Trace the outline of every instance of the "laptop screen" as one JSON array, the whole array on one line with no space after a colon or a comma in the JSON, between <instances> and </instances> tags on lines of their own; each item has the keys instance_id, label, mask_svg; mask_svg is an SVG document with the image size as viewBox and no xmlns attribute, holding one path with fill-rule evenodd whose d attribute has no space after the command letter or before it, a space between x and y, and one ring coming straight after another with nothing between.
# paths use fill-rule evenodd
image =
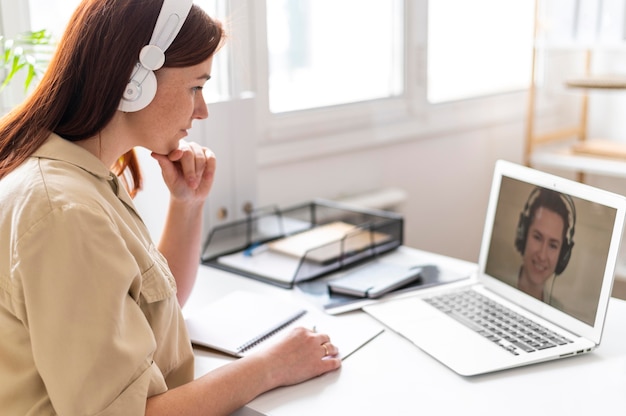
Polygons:
<instances>
[{"instance_id":1,"label":"laptop screen","mask_svg":"<svg viewBox=\"0 0 626 416\"><path fill-rule=\"evenodd\" d=\"M595 324L614 229L617 210L612 207L502 175L494 213L490 240L484 270L486 274L539 300L589 325Z\"/></svg>"}]
</instances>

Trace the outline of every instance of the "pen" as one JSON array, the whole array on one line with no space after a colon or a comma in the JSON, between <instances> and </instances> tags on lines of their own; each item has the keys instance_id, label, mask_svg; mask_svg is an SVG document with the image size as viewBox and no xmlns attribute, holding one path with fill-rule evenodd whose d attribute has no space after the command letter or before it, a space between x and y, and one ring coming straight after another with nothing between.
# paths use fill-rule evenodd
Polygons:
<instances>
[{"instance_id":1,"label":"pen","mask_svg":"<svg viewBox=\"0 0 626 416\"><path fill-rule=\"evenodd\" d=\"M265 251L269 248L266 244L253 243L246 249L243 251L244 256L250 257L256 255Z\"/></svg>"}]
</instances>

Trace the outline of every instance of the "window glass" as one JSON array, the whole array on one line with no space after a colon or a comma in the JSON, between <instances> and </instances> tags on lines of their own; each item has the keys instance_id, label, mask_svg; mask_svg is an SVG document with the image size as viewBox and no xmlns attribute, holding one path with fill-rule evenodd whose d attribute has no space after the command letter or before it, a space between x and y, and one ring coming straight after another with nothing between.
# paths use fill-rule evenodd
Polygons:
<instances>
[{"instance_id":1,"label":"window glass","mask_svg":"<svg viewBox=\"0 0 626 416\"><path fill-rule=\"evenodd\" d=\"M267 96L270 113L277 114L396 97L438 103L523 89L527 87L530 77L534 2L524 1L503 2L498 0L444 0L428 1L428 48L427 63L408 72L405 60L406 36L404 5L408 0L270 0L265 2L266 16L252 16L256 19L266 19L268 47L268 91L262 83L256 86L261 97ZM229 39L214 61L212 78L203 91L209 102L229 99L239 75L232 73L231 43L238 54L253 54L252 50L235 46L235 42L243 43L246 34L230 32L231 27L227 27ZM79 0L28 0L32 30L47 28L59 37ZM213 16L228 24L237 23L241 13L241 3L224 0L195 0L197 4ZM426 69L426 96L410 97L403 79L414 79ZM234 68L254 69L251 62ZM234 12L226 7L231 3L240 5ZM253 19L244 29L256 26ZM249 81L245 86L253 88Z\"/></svg>"},{"instance_id":2,"label":"window glass","mask_svg":"<svg viewBox=\"0 0 626 416\"><path fill-rule=\"evenodd\" d=\"M269 106L272 114L397 96L403 93L403 45L402 2L398 0L272 0L267 2L267 31L269 55Z\"/></svg>"},{"instance_id":3,"label":"window glass","mask_svg":"<svg viewBox=\"0 0 626 416\"><path fill-rule=\"evenodd\" d=\"M428 102L435 103L463 99L478 96L523 89L529 87L531 68L534 9L534 2L527 1L475 0L437 0L428 2L428 55L427 80Z\"/></svg>"}]
</instances>

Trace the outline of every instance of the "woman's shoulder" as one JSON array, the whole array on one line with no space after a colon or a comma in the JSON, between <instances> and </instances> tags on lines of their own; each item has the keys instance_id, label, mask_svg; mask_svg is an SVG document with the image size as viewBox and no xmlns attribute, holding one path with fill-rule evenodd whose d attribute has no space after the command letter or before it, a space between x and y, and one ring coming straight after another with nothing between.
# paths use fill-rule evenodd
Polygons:
<instances>
[{"instance_id":1,"label":"woman's shoulder","mask_svg":"<svg viewBox=\"0 0 626 416\"><path fill-rule=\"evenodd\" d=\"M0 214L0 224L9 221L17 221L29 223L35 223L54 211L78 209L102 210L103 189L106 190L107 183L100 178L96 177L74 165L59 160L55 160L32 157L0 180L0 204L3 208Z\"/></svg>"},{"instance_id":2,"label":"woman's shoulder","mask_svg":"<svg viewBox=\"0 0 626 416\"><path fill-rule=\"evenodd\" d=\"M14 201L27 198L31 204L40 201L53 206L59 203L81 200L88 200L90 196L98 195L103 181L99 178L80 168L70 163L60 160L31 157L0 181L1 196L10 195L9 199Z\"/></svg>"}]
</instances>

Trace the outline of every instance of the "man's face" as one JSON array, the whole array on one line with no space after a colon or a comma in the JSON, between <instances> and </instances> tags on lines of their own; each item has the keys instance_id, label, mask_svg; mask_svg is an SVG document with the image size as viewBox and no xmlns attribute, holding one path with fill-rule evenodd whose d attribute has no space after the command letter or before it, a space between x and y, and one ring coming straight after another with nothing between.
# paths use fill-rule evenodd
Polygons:
<instances>
[{"instance_id":1,"label":"man's face","mask_svg":"<svg viewBox=\"0 0 626 416\"><path fill-rule=\"evenodd\" d=\"M561 216L553 211L543 207L539 207L529 228L523 258L523 268L527 278L535 285L544 284L547 279L554 273L556 267L563 242L562 239L565 224Z\"/></svg>"}]
</instances>

